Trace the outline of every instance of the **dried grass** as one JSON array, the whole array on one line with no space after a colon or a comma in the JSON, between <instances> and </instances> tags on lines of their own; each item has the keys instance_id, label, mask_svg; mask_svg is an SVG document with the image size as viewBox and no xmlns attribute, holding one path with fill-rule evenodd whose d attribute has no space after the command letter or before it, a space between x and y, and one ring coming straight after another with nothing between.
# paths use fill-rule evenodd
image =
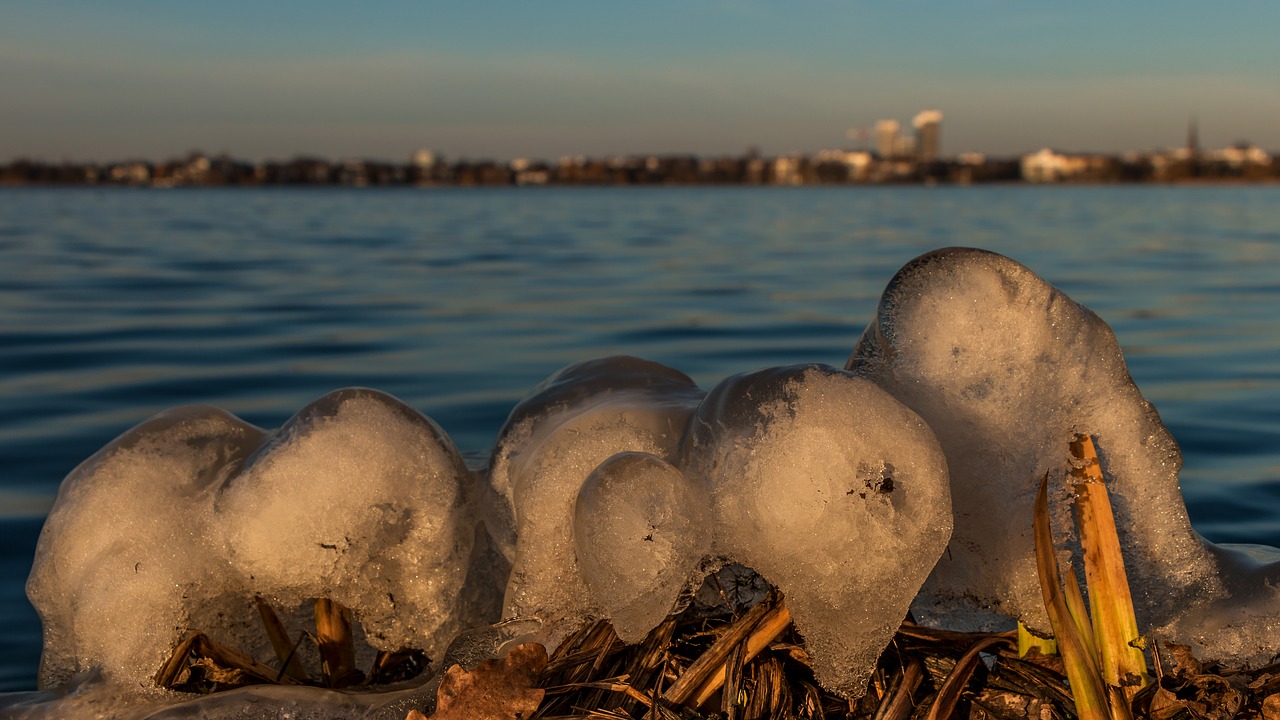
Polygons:
<instances>
[{"instance_id":1,"label":"dried grass","mask_svg":"<svg viewBox=\"0 0 1280 720\"><path fill-rule=\"evenodd\" d=\"M1076 519L1081 531L1091 614L1072 571L1059 572L1051 538L1043 483L1033 519L1042 589L1062 657L1043 655L1032 646L1052 647L1023 633L964 633L927 628L906 619L880 657L864 696L851 701L822 689L780 594L773 592L745 609L721 592L722 604L712 609L694 606L665 619L639 644L623 644L606 620L586 624L561 643L532 684L544 693L531 717L520 711L523 720L692 720L711 717L735 720L940 720L947 718L1006 720L1070 718L1149 718L1153 720L1259 718L1280 720L1280 663L1247 672L1203 663L1183 646L1150 644L1151 676L1141 650L1106 489L1091 439L1080 435L1071 448L1079 462L1071 474L1076 491ZM321 599L315 605L316 631L291 641L272 608L259 600L259 615L279 661L277 670L191 629L155 678L158 686L208 693L255 683L304 684L340 687L396 682L422 673L429 665L421 652L381 653L367 675L355 668L350 612L338 603ZM308 678L297 656L307 638L321 659L322 679ZM528 674L515 681L528 688Z\"/></svg>"}]
</instances>

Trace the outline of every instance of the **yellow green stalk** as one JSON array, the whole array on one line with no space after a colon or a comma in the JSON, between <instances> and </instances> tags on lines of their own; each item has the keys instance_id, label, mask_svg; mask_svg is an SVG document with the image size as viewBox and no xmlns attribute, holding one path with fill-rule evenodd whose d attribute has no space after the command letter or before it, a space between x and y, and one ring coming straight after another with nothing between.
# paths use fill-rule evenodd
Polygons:
<instances>
[{"instance_id":1,"label":"yellow green stalk","mask_svg":"<svg viewBox=\"0 0 1280 720\"><path fill-rule=\"evenodd\" d=\"M1042 480L1035 504L1034 519L1034 534L1038 573L1044 602L1063 661L1078 715L1081 720L1111 720L1109 694L1096 665L1096 657L1089 650L1064 598L1049 522L1046 475Z\"/></svg>"},{"instance_id":2,"label":"yellow green stalk","mask_svg":"<svg viewBox=\"0 0 1280 720\"><path fill-rule=\"evenodd\" d=\"M1033 649L1037 650L1043 656L1057 655L1058 649L1056 641L1051 637L1042 637L1029 630L1022 622L1018 620L1017 629L1018 657L1024 657Z\"/></svg>"},{"instance_id":3,"label":"yellow green stalk","mask_svg":"<svg viewBox=\"0 0 1280 720\"><path fill-rule=\"evenodd\" d=\"M1073 566L1069 564L1065 568L1063 585L1064 599L1070 615L1080 635L1086 650L1096 663L1100 656L1098 652L1096 639L1084 598Z\"/></svg>"},{"instance_id":4,"label":"yellow green stalk","mask_svg":"<svg viewBox=\"0 0 1280 720\"><path fill-rule=\"evenodd\" d=\"M1110 501L1092 438L1078 434L1070 447L1076 462L1070 472L1075 492L1075 512L1083 553L1083 562L1089 590L1090 612L1101 672L1107 684L1120 687L1129 698L1149 682L1144 655L1138 645L1140 638Z\"/></svg>"}]
</instances>

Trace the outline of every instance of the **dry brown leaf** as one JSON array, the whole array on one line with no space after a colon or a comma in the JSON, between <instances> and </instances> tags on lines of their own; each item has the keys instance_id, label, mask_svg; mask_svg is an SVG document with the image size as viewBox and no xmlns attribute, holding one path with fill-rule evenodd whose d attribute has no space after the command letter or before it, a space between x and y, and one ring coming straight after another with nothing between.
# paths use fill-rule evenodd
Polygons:
<instances>
[{"instance_id":1,"label":"dry brown leaf","mask_svg":"<svg viewBox=\"0 0 1280 720\"><path fill-rule=\"evenodd\" d=\"M1261 716L1263 720L1280 720L1280 693L1267 696L1261 703Z\"/></svg>"},{"instance_id":2,"label":"dry brown leaf","mask_svg":"<svg viewBox=\"0 0 1280 720\"><path fill-rule=\"evenodd\" d=\"M1158 687L1152 697L1148 711L1149 717L1153 720L1168 720L1186 710L1186 705L1183 701L1178 699L1174 693L1162 687Z\"/></svg>"},{"instance_id":3,"label":"dry brown leaf","mask_svg":"<svg viewBox=\"0 0 1280 720\"><path fill-rule=\"evenodd\" d=\"M951 717L969 680L980 662L980 653L996 645L1002 644L1011 645L1008 638L997 636L991 636L975 642L956 663L939 688L935 699L927 716L928 720L939 720Z\"/></svg>"},{"instance_id":4,"label":"dry brown leaf","mask_svg":"<svg viewBox=\"0 0 1280 720\"><path fill-rule=\"evenodd\" d=\"M1174 676L1191 676L1203 674L1203 665L1195 656L1189 646L1179 644L1166 641L1163 645L1175 662Z\"/></svg>"},{"instance_id":5,"label":"dry brown leaf","mask_svg":"<svg viewBox=\"0 0 1280 720\"><path fill-rule=\"evenodd\" d=\"M1245 700L1244 696L1225 679L1219 676L1202 674L1191 678L1188 683L1195 687L1195 702L1189 702L1188 706L1195 706L1199 716L1213 720L1229 720L1235 717Z\"/></svg>"},{"instance_id":6,"label":"dry brown leaf","mask_svg":"<svg viewBox=\"0 0 1280 720\"><path fill-rule=\"evenodd\" d=\"M485 661L472 670L467 671L456 665L449 668L442 679L437 696L436 720L507 720L530 717L537 709L543 699L544 689L532 687L549 659L542 644L528 643L513 648L506 658Z\"/></svg>"}]
</instances>

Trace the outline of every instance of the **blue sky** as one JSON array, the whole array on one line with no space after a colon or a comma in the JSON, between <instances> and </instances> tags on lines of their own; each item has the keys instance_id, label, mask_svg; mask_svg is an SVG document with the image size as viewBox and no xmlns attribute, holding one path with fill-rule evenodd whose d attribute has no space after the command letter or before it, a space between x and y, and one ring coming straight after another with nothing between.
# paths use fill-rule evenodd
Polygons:
<instances>
[{"instance_id":1,"label":"blue sky","mask_svg":"<svg viewBox=\"0 0 1280 720\"><path fill-rule=\"evenodd\" d=\"M253 159L285 158L300 154L402 160L420 146L457 158L665 153L735 154L752 144L769 154L856 145L845 132L885 117L907 122L922 108L943 110L943 152L1021 153L1047 146L1070 150L1120 151L1180 145L1190 116L1198 117L1203 145L1220 146L1243 138L1280 151L1280 4L1273 0L1043 3L1029 0L789 2L610 1L401 3L144 1L16 3L0 0L0 162L24 156L48 160L163 159L197 149Z\"/></svg>"}]
</instances>

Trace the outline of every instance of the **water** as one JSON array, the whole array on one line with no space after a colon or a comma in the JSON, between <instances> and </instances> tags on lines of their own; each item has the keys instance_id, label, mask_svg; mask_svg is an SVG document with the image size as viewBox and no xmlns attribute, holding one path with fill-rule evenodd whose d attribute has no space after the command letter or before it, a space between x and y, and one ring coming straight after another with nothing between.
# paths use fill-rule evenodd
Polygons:
<instances>
[{"instance_id":1,"label":"water","mask_svg":"<svg viewBox=\"0 0 1280 720\"><path fill-rule=\"evenodd\" d=\"M545 375L570 362L613 353L632 353L678 367L707 388L728 374L774 365L816 361L842 365L894 271L921 251L956 244L982 247L1013 256L1097 312L1115 328L1139 387L1155 403L1186 456L1183 486L1197 529L1214 541L1280 543L1280 187L1011 188L356 190L240 190L156 191L52 189L0 191L0 691L34 688L41 632L22 591L41 521L63 476L100 446L153 413L182 403L214 403L264 427L275 427L307 402L338 386L365 385L388 391L436 419L466 453L484 455L511 406Z\"/></svg>"}]
</instances>

